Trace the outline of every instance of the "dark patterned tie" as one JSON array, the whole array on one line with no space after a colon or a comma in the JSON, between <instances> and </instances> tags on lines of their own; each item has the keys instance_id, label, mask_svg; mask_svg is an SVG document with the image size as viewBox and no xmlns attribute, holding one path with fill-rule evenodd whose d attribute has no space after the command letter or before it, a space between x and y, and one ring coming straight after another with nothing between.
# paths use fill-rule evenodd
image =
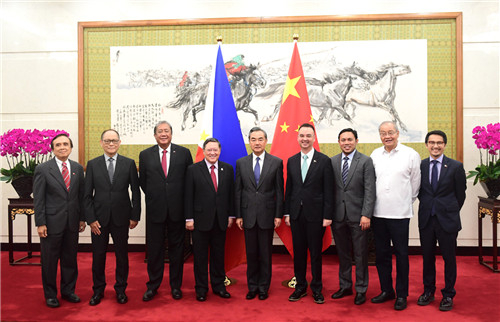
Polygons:
<instances>
[{"instance_id":1,"label":"dark patterned tie","mask_svg":"<svg viewBox=\"0 0 500 322\"><path fill-rule=\"evenodd\" d=\"M258 156L256 159L256 164L254 168L254 173L256 184L258 185L260 177L260 162L259 164L260 159Z\"/></svg>"},{"instance_id":2,"label":"dark patterned tie","mask_svg":"<svg viewBox=\"0 0 500 322\"><path fill-rule=\"evenodd\" d=\"M342 180L344 184L345 185L348 174L349 167L348 162L349 158L347 156L343 158L344 161L342 171Z\"/></svg>"},{"instance_id":3,"label":"dark patterned tie","mask_svg":"<svg viewBox=\"0 0 500 322\"><path fill-rule=\"evenodd\" d=\"M110 179L110 182L113 183L114 172L114 168L113 163L114 159L113 158L109 158L109 162L107 170L108 170L108 174Z\"/></svg>"},{"instance_id":4,"label":"dark patterned tie","mask_svg":"<svg viewBox=\"0 0 500 322\"><path fill-rule=\"evenodd\" d=\"M67 166L65 162L63 162L62 165L62 175L67 189L69 192L70 184L70 179L69 172Z\"/></svg>"},{"instance_id":5,"label":"dark patterned tie","mask_svg":"<svg viewBox=\"0 0 500 322\"><path fill-rule=\"evenodd\" d=\"M214 186L216 193L217 191L217 180L216 175L214 169L215 169L215 165L212 165L211 168L211 176Z\"/></svg>"},{"instance_id":6,"label":"dark patterned tie","mask_svg":"<svg viewBox=\"0 0 500 322\"><path fill-rule=\"evenodd\" d=\"M437 164L438 166L438 161L436 160L432 160L433 166L431 174L431 185L434 192L438 191L437 190L438 184L438 169Z\"/></svg>"}]
</instances>

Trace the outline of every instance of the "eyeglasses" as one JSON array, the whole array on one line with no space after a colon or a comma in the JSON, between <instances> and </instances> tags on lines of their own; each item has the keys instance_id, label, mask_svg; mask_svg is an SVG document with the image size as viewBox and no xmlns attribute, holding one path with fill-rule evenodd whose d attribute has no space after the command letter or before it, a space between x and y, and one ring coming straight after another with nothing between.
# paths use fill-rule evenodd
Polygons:
<instances>
[{"instance_id":1,"label":"eyeglasses","mask_svg":"<svg viewBox=\"0 0 500 322\"><path fill-rule=\"evenodd\" d=\"M443 141L437 141L439 142L432 141L428 141L427 144L432 146L433 145L441 146L445 144Z\"/></svg>"},{"instance_id":2,"label":"eyeglasses","mask_svg":"<svg viewBox=\"0 0 500 322\"><path fill-rule=\"evenodd\" d=\"M391 131L387 132L381 132L379 133L381 137L392 136L393 136L398 132L394 131Z\"/></svg>"},{"instance_id":3,"label":"eyeglasses","mask_svg":"<svg viewBox=\"0 0 500 322\"><path fill-rule=\"evenodd\" d=\"M119 140L103 140L103 143L107 145L112 144L117 144L121 141Z\"/></svg>"}]
</instances>

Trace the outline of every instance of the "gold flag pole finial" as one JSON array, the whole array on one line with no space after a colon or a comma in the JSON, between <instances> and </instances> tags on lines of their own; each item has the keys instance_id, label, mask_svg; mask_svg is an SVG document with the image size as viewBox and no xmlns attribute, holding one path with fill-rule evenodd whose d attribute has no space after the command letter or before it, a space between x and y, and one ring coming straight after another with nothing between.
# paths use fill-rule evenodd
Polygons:
<instances>
[{"instance_id":1,"label":"gold flag pole finial","mask_svg":"<svg viewBox=\"0 0 500 322\"><path fill-rule=\"evenodd\" d=\"M293 40L298 41L299 37L299 35L297 34L293 34Z\"/></svg>"},{"instance_id":2,"label":"gold flag pole finial","mask_svg":"<svg viewBox=\"0 0 500 322\"><path fill-rule=\"evenodd\" d=\"M218 37L217 35L217 40L218 44L220 42L222 42L222 40L223 40L221 35L220 35Z\"/></svg>"}]
</instances>

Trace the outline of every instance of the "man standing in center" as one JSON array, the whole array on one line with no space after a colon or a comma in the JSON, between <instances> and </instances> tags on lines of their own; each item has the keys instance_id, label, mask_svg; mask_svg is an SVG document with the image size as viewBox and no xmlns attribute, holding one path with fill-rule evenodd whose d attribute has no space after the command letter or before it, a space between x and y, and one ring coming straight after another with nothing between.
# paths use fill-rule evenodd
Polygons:
<instances>
[{"instance_id":1,"label":"man standing in center","mask_svg":"<svg viewBox=\"0 0 500 322\"><path fill-rule=\"evenodd\" d=\"M244 229L247 261L247 276L248 292L245 299L253 299L258 294L260 300L265 300L268 296L268 292L271 280L272 270L272 246L274 231L281 223L283 203L283 163L281 159L265 152L267 140L267 133L259 127L253 127L249 133L249 143L253 153L236 161L236 193L235 197L236 211L236 224L240 229Z\"/></svg>"},{"instance_id":2,"label":"man standing in center","mask_svg":"<svg viewBox=\"0 0 500 322\"><path fill-rule=\"evenodd\" d=\"M334 222L332 226L332 230L339 259L339 279L340 289L332 295L332 299L339 299L347 295L353 294L352 287L352 251L356 268L356 280L355 284L356 294L354 301L355 305L362 305L366 300L366 293L368 285L368 232L375 203L376 196L375 179L375 172L371 158L357 151L356 146L358 142L357 131L349 128L340 131L338 140L342 153L332 157L332 163L335 180L335 201Z\"/></svg>"},{"instance_id":3,"label":"man standing in center","mask_svg":"<svg viewBox=\"0 0 500 322\"><path fill-rule=\"evenodd\" d=\"M315 303L320 304L324 303L324 298L322 294L322 240L326 227L332 224L333 208L334 183L332 165L329 157L317 151L312 147L315 140L315 129L311 124L305 123L298 128L298 142L302 151L288 159L287 168L287 176L284 211L286 224L291 227L294 256L294 271L297 282L295 290L289 297L289 301L297 301L307 295L307 282L306 277L308 250L310 251L312 280L310 285Z\"/></svg>"},{"instance_id":4,"label":"man standing in center","mask_svg":"<svg viewBox=\"0 0 500 322\"><path fill-rule=\"evenodd\" d=\"M167 230L169 257L169 274L172 297L177 300L182 298L181 286L182 282L184 261L183 256L185 232L184 205L184 194L185 174L188 166L193 163L190 150L172 143L172 127L167 121L161 121L154 127L154 136L158 144L151 147L141 152L139 156L139 179L141 188L145 194L146 206L147 252L148 256L147 263L147 269L149 277L147 284L147 290L143 297L143 301L150 301L156 295L163 278L165 250L165 231Z\"/></svg>"},{"instance_id":5,"label":"man standing in center","mask_svg":"<svg viewBox=\"0 0 500 322\"><path fill-rule=\"evenodd\" d=\"M224 283L225 276L224 261L226 230L232 226L234 219L234 171L231 165L219 160L221 149L220 142L214 138L208 138L203 145L203 151L205 158L189 167L186 176L185 208L186 212L186 229L192 231L196 300L205 302L208 290L208 259L210 255L210 280L213 293L223 298L230 298L230 294L226 290Z\"/></svg>"},{"instance_id":6,"label":"man standing in center","mask_svg":"<svg viewBox=\"0 0 500 322\"><path fill-rule=\"evenodd\" d=\"M420 156L414 149L398 143L399 133L396 123L390 121L384 121L379 127L379 133L383 146L374 150L371 155L374 164L376 175L376 200L372 223L376 248L376 265L379 277L381 292L378 296L371 299L371 303L382 303L397 297L394 306L394 310L404 310L407 306L407 301L409 281L409 268L408 245L410 219L413 215L413 203L418 196L421 178L420 173ZM391 240L396 256L396 294L393 289L392 272L392 255Z\"/></svg>"}]
</instances>

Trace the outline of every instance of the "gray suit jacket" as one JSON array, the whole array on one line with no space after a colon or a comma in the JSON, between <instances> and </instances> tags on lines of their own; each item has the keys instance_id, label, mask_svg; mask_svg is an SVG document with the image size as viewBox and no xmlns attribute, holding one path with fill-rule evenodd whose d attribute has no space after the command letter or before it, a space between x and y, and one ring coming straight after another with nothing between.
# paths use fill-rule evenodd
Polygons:
<instances>
[{"instance_id":1,"label":"gray suit jacket","mask_svg":"<svg viewBox=\"0 0 500 322\"><path fill-rule=\"evenodd\" d=\"M256 224L262 229L270 229L274 228L274 218L280 218L283 216L282 212L284 192L283 169L283 163L281 159L265 152L265 156L258 186L256 183L253 168L253 153L237 160L236 167L235 199L236 213L236 218L243 218L243 222L244 228L249 229L253 228Z\"/></svg>"},{"instance_id":2,"label":"gray suit jacket","mask_svg":"<svg viewBox=\"0 0 500 322\"><path fill-rule=\"evenodd\" d=\"M352 222L359 222L362 216L370 218L372 217L376 197L375 174L373 163L371 158L357 151L356 151L353 157L349 170L345 186L342 180L342 173L341 169L342 163L342 153L338 154L331 158L334 173L335 191L335 208L333 220L339 222L346 220Z\"/></svg>"},{"instance_id":3,"label":"gray suit jacket","mask_svg":"<svg viewBox=\"0 0 500 322\"><path fill-rule=\"evenodd\" d=\"M78 232L79 228L79 221L85 221L83 206L84 182L84 174L83 167L76 162L69 160L70 164L70 187L69 192L66 187L61 173L54 158L48 161L39 165L35 169L33 190L34 196L35 226L41 226L46 225L48 234L57 234L63 232L68 227L70 231Z\"/></svg>"}]
</instances>

